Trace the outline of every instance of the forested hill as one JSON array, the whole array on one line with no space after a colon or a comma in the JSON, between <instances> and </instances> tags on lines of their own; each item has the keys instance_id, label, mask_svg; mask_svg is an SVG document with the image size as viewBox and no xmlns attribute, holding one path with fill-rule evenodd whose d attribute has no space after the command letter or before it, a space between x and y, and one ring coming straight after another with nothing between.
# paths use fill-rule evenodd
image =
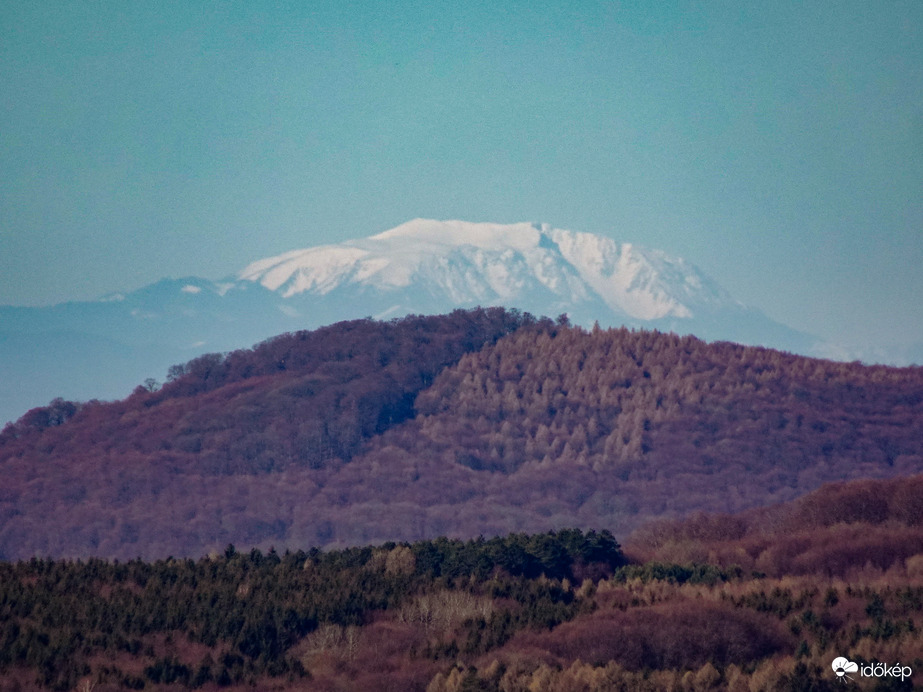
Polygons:
<instances>
[{"instance_id":1,"label":"forested hill","mask_svg":"<svg viewBox=\"0 0 923 692\"><path fill-rule=\"evenodd\" d=\"M164 387L140 387L125 401L77 405L59 401L29 413L0 434L0 557L100 555L111 557L200 555L228 544L295 549L452 535L462 537L575 526L623 532L649 519L699 511L734 511L796 498L831 480L912 475L923 471L923 370L828 362L763 349L644 331L583 329L496 308L380 323L365 319L278 337L251 350L203 357L172 369Z\"/></svg>"},{"instance_id":2,"label":"forested hill","mask_svg":"<svg viewBox=\"0 0 923 692\"><path fill-rule=\"evenodd\" d=\"M30 560L0 565L0 689L9 690L300 690L398 690L405 692L600 690L754 690L831 692L843 688L830 663L841 655L862 663L884 660L908 665L909 679L851 683L856 689L912 690L923 666L919 636L923 621L923 475L910 478L828 485L792 503L738 515L702 515L685 522L659 522L638 532L624 553L611 533L573 530L462 541L444 539L323 551L241 551L232 546L201 560L107 561Z\"/></svg>"}]
</instances>

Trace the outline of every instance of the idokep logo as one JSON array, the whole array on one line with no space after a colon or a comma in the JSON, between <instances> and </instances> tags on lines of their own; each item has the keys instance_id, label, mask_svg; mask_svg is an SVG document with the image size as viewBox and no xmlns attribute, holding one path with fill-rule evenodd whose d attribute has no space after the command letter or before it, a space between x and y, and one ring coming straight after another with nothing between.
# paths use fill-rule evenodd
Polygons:
<instances>
[{"instance_id":1,"label":"idokep logo","mask_svg":"<svg viewBox=\"0 0 923 692\"><path fill-rule=\"evenodd\" d=\"M903 681L912 675L912 669L908 666L902 666L898 663L893 666L881 663L872 663L860 665L843 657L837 657L832 663L833 670L839 680L845 682L846 679L854 680L849 674L858 672L861 677L873 677L877 678L888 677L899 678Z\"/></svg>"},{"instance_id":2,"label":"idokep logo","mask_svg":"<svg viewBox=\"0 0 923 692\"><path fill-rule=\"evenodd\" d=\"M832 667L836 675L841 681L845 679L854 679L847 673L857 673L859 668L857 663L850 661L844 657L837 657L832 663Z\"/></svg>"}]
</instances>

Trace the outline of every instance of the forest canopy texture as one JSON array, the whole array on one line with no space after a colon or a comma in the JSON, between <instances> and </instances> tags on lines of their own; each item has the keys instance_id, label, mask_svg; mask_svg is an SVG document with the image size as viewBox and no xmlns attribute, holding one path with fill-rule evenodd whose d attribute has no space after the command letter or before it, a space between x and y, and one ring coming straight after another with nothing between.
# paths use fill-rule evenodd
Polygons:
<instances>
[{"instance_id":1,"label":"forest canopy texture","mask_svg":"<svg viewBox=\"0 0 923 692\"><path fill-rule=\"evenodd\" d=\"M126 400L110 403L57 401L28 413L0 433L0 559L34 556L131 558L198 557L232 544L279 551L449 537L468 538L574 527L608 529L620 536L650 519L687 516L698 511L736 512L796 499L830 481L907 476L923 471L923 369L826 362L770 350L647 331L582 329L557 321L496 308L382 322L359 320L277 337L248 350L204 356L170 369L165 385L140 386Z\"/></svg>"},{"instance_id":2,"label":"forest canopy texture","mask_svg":"<svg viewBox=\"0 0 923 692\"><path fill-rule=\"evenodd\" d=\"M639 530L622 549L611 533L573 530L469 540L439 539L324 551L243 551L231 546L206 558L116 562L35 559L0 565L0 690L290 690L430 692L660 692L664 690L755 692L829 692L844 688L829 664L840 655L863 665L882 660L912 670L912 677L848 681L854 690L911 690L923 671L923 518L923 475L912 478L828 485L794 503L733 515L701 515L690 521L667 521ZM710 558L675 561L683 545ZM891 537L882 551L867 549L883 537ZM869 536L868 543L852 546L855 536Z\"/></svg>"}]
</instances>

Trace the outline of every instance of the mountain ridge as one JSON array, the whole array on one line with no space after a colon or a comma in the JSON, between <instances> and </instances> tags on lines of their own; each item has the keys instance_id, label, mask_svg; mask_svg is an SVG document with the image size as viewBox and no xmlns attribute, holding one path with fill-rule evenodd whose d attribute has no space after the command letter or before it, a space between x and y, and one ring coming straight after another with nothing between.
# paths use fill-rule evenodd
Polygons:
<instances>
[{"instance_id":1,"label":"mountain ridge","mask_svg":"<svg viewBox=\"0 0 923 692\"><path fill-rule=\"evenodd\" d=\"M744 307L689 263L662 252L592 234L553 228L547 224L502 224L416 219L368 238L292 251L251 263L236 275L238 279L254 281L289 298L306 292L324 296L346 283L358 283L382 290L402 289L418 281L436 283L454 303L498 300L517 305L531 302L524 287L552 292L562 305L574 306L585 301L602 301L615 315L646 321L668 317L688 319L701 304L726 309ZM467 286L455 279L463 273Z\"/></svg>"},{"instance_id":2,"label":"mountain ridge","mask_svg":"<svg viewBox=\"0 0 923 692\"><path fill-rule=\"evenodd\" d=\"M848 356L737 302L716 283L686 261L631 243L618 244L610 238L530 223L505 224L417 219L370 237L289 252L250 263L236 275L217 280L194 277L164 279L129 293L112 293L96 301L67 303L43 308L0 307L0 422L17 419L26 411L61 396L72 399L120 398L145 379L161 380L169 367L206 352L222 352L248 347L273 335L368 316L382 320L412 314L442 314L458 308L503 306L540 314L568 314L574 324L645 328L770 347L816 356Z\"/></svg>"},{"instance_id":3,"label":"mountain ridge","mask_svg":"<svg viewBox=\"0 0 923 692\"><path fill-rule=\"evenodd\" d=\"M905 476L923 472L923 369L838 363L723 342L708 344L694 337L624 329L591 330L495 308L381 322L357 319L317 330L280 335L249 350L203 355L173 369L163 388L140 386L122 402L75 405L63 400L30 412L0 433L0 471L6 481L0 499L0 555L10 559L31 554L131 556L196 555L234 543L260 546L343 546L365 542L547 530L570 526L626 531L648 519L708 511L733 511L791 500L832 480Z\"/></svg>"}]
</instances>

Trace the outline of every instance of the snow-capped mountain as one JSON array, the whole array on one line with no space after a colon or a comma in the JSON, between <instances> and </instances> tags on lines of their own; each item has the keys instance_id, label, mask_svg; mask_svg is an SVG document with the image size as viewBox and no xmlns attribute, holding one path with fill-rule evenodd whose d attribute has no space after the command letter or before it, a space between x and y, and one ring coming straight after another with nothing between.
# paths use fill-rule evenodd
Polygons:
<instances>
[{"instance_id":1,"label":"snow-capped mountain","mask_svg":"<svg viewBox=\"0 0 923 692\"><path fill-rule=\"evenodd\" d=\"M343 314L352 304L369 316L386 317L411 313L443 312L459 307L498 305L517 307L543 316L567 312L575 323L587 324L645 326L804 351L815 341L775 323L759 313L745 307L692 265L662 252L596 235L525 223L508 225L417 219L369 238L293 251L254 262L239 273L237 279L257 283L285 298L292 310L304 311L305 318L317 314Z\"/></svg>"},{"instance_id":2,"label":"snow-capped mountain","mask_svg":"<svg viewBox=\"0 0 923 692\"><path fill-rule=\"evenodd\" d=\"M549 310L571 311L587 303L602 303L609 311L630 319L646 321L668 317L691 318L698 307L738 306L730 296L681 259L598 236L524 223L507 225L418 219L366 239L294 251L254 262L239 273L239 279L253 281L290 299L301 294L325 296L360 287L408 304L395 304L395 309L414 311L414 303L422 300L437 301L454 307L479 304L534 305Z\"/></svg>"},{"instance_id":3,"label":"snow-capped mountain","mask_svg":"<svg viewBox=\"0 0 923 692\"><path fill-rule=\"evenodd\" d=\"M162 381L168 367L204 353L248 347L275 334L366 316L388 318L413 313L444 313L460 307L501 305L553 317L566 312L574 323L585 325L648 327L820 355L815 339L774 322L758 311L743 306L689 263L657 251L599 236L525 223L507 225L418 219L370 237L337 244L297 250L251 263L235 276L217 282L200 278L166 279L125 295L109 295L98 301L68 303L46 308L0 307L0 424L58 396L75 399L123 397L148 376Z\"/></svg>"}]
</instances>

